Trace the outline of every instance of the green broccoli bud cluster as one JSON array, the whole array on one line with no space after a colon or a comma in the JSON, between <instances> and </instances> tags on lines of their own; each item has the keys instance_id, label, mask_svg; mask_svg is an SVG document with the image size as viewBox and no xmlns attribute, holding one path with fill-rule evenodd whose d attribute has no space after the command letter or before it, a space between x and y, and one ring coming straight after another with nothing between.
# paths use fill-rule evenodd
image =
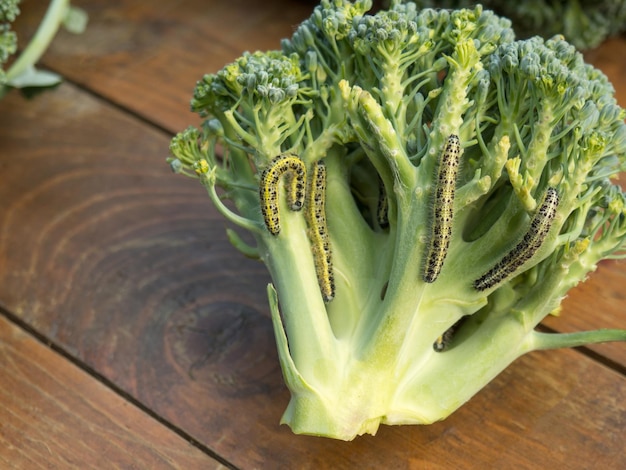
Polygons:
<instances>
[{"instance_id":1,"label":"green broccoli bud cluster","mask_svg":"<svg viewBox=\"0 0 626 470\"><path fill-rule=\"evenodd\" d=\"M0 86L5 84L6 80L6 73L2 67L7 61L17 50L17 38L15 33L11 29L11 23L13 23L20 12L19 7L19 0L2 0L0 3Z\"/></svg>"},{"instance_id":2,"label":"green broccoli bud cluster","mask_svg":"<svg viewBox=\"0 0 626 470\"><path fill-rule=\"evenodd\" d=\"M516 2L504 0L415 0L420 8L469 8L478 4L512 20L515 30L520 36L525 38L537 35L548 38L561 33L575 46L580 49L587 49L596 47L607 38L626 30L626 3L622 0L595 0L591 1L571 0L554 1L542 0L535 0Z\"/></svg>"}]
</instances>

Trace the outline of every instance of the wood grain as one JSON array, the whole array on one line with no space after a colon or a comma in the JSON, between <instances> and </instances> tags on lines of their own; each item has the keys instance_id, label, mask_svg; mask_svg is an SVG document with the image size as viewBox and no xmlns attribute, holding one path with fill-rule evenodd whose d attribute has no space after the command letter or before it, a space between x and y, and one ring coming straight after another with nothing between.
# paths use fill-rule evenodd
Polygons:
<instances>
[{"instance_id":1,"label":"wood grain","mask_svg":"<svg viewBox=\"0 0 626 470\"><path fill-rule=\"evenodd\" d=\"M60 468L64 469L139 468L162 469L188 469L193 468L222 469L226 468L109 389L14 325L0 317L0 357L2 361L0 374L0 468L17 469Z\"/></svg>"}]
</instances>

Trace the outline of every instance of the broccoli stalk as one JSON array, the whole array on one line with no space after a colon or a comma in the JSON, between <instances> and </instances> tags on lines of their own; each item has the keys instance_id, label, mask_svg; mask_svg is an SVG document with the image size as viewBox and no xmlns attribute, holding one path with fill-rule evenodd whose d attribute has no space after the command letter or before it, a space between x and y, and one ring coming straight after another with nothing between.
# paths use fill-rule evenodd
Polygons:
<instances>
[{"instance_id":1,"label":"broccoli stalk","mask_svg":"<svg viewBox=\"0 0 626 470\"><path fill-rule=\"evenodd\" d=\"M281 367L292 398L281 420L295 432L349 440L363 433L375 433L380 424L427 424L446 418L520 355L535 350L626 339L626 330L604 330L565 334L547 334L534 331L540 321L558 308L567 291L587 276L602 258L622 258L626 253L626 195L609 180L626 167L626 113L616 105L612 85L561 38L515 41L508 21L481 9L451 11L419 10L410 2L368 16L369 1L324 0L279 51L248 53L216 74L205 76L197 85L191 107L206 119L201 129L190 128L172 138L170 162L174 170L200 180L216 207L229 221L253 234L256 246L248 244L233 230L227 231L235 248L266 263L272 278L268 293Z\"/></svg>"}]
</instances>

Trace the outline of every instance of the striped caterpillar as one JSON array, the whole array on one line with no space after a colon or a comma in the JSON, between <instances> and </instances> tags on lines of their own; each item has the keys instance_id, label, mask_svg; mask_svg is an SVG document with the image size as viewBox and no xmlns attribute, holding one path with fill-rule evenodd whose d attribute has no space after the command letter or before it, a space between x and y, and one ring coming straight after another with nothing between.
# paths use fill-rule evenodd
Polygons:
<instances>
[{"instance_id":1,"label":"striped caterpillar","mask_svg":"<svg viewBox=\"0 0 626 470\"><path fill-rule=\"evenodd\" d=\"M449 136L444 148L439 166L433 201L432 224L428 249L426 253L423 277L424 282L431 283L435 281L439 275L448 249L452 232L453 210L456 183L460 154L460 141L458 136L453 134Z\"/></svg>"},{"instance_id":2,"label":"striped caterpillar","mask_svg":"<svg viewBox=\"0 0 626 470\"><path fill-rule=\"evenodd\" d=\"M266 227L272 235L278 235L280 231L280 222L278 198L278 188L281 177L285 176L286 182L287 202L290 209L294 211L298 211L302 209L304 203L305 193L305 188L306 168L302 160L295 156L282 155L272 160L270 166L263 171L260 184L260 196L262 213Z\"/></svg>"},{"instance_id":3,"label":"striped caterpillar","mask_svg":"<svg viewBox=\"0 0 626 470\"><path fill-rule=\"evenodd\" d=\"M318 161L312 168L305 203L305 215L308 226L308 234L311 245L320 290L325 303L333 300L335 293L335 287L332 263L332 255L329 236L327 228L325 211L326 183L326 167L322 161Z\"/></svg>"},{"instance_id":4,"label":"striped caterpillar","mask_svg":"<svg viewBox=\"0 0 626 470\"><path fill-rule=\"evenodd\" d=\"M540 205L531 222L528 230L520 242L497 263L497 264L478 279L474 281L473 285L476 290L481 291L491 288L504 280L513 273L536 253L541 246L548 234L554 220L559 202L559 197L556 189L549 187L546 192Z\"/></svg>"}]
</instances>

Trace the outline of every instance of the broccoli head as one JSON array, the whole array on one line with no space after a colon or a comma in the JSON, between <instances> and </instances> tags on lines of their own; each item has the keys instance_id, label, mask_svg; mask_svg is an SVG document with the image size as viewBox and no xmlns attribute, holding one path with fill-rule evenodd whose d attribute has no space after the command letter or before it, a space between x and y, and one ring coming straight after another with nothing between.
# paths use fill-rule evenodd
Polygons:
<instances>
[{"instance_id":1,"label":"broccoli head","mask_svg":"<svg viewBox=\"0 0 626 470\"><path fill-rule=\"evenodd\" d=\"M453 11L416 8L416 4L394 2L390 9L368 14L371 1L324 0L278 51L249 53L198 82L190 107L206 119L201 129L189 128L172 138L170 163L173 170L201 181L219 211L238 228L252 232L255 244L246 243L236 230L227 230L234 247L266 263L272 278L268 293L281 367L292 398L282 419L296 432L348 439L364 433L375 433L380 424L424 424L443 419L469 399L515 359L528 351L626 339L625 330L606 330L552 335L535 330L541 320L556 310L569 289L585 278L601 259L625 257L626 215L624 192L610 180L626 167L626 113L616 103L611 83L562 38L516 40L509 21L479 7Z\"/></svg>"}]
</instances>

